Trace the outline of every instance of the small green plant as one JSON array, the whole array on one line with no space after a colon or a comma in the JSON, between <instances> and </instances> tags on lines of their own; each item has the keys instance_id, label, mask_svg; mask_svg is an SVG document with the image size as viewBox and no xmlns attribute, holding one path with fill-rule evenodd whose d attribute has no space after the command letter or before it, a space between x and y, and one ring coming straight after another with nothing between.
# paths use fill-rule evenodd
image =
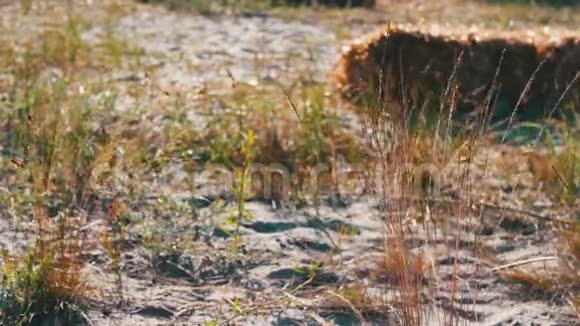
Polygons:
<instances>
[{"instance_id":1,"label":"small green plant","mask_svg":"<svg viewBox=\"0 0 580 326\"><path fill-rule=\"evenodd\" d=\"M312 261L308 267L293 267L292 269L296 274L301 275L303 276L305 280L302 284L302 286L312 283L320 274L323 270L324 262L320 262Z\"/></svg>"},{"instance_id":2,"label":"small green plant","mask_svg":"<svg viewBox=\"0 0 580 326\"><path fill-rule=\"evenodd\" d=\"M236 210L231 210L229 218L225 221L235 228L234 235L234 247L238 248L241 243L240 226L244 220L250 220L253 218L245 208L245 203L252 196L251 193L251 169L253 160L254 140L254 133L251 128L247 133L245 141L242 142L239 155L240 166L235 167L236 181L233 187L233 191L236 199Z\"/></svg>"},{"instance_id":3,"label":"small green plant","mask_svg":"<svg viewBox=\"0 0 580 326\"><path fill-rule=\"evenodd\" d=\"M239 298L237 297L235 297L232 303L232 310L235 316L241 312L239 305L240 305Z\"/></svg>"}]
</instances>

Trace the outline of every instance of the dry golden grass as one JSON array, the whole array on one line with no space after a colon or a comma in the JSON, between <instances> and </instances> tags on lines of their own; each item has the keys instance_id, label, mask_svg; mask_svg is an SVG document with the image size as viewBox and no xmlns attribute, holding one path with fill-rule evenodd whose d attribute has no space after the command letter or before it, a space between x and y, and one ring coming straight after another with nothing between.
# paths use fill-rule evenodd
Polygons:
<instances>
[{"instance_id":1,"label":"dry golden grass","mask_svg":"<svg viewBox=\"0 0 580 326\"><path fill-rule=\"evenodd\" d=\"M548 185L558 181L557 176L553 169L553 163L551 158L547 154L543 154L535 152L526 153L527 158L527 162L528 168L534 177L537 184L543 183Z\"/></svg>"},{"instance_id":2,"label":"dry golden grass","mask_svg":"<svg viewBox=\"0 0 580 326\"><path fill-rule=\"evenodd\" d=\"M526 286L533 290L543 291L547 291L551 289L554 285L550 279L545 275L528 271L516 270L501 272L501 277L505 280L507 280L521 284Z\"/></svg>"},{"instance_id":3,"label":"dry golden grass","mask_svg":"<svg viewBox=\"0 0 580 326\"><path fill-rule=\"evenodd\" d=\"M22 43L28 62L18 63L16 50L0 41L0 69L15 67L16 78L0 78L0 90L11 94L10 107L24 110L2 111L1 128L14 137L1 140L11 148L10 164L1 166L11 175L4 182L11 192L10 198L23 207L12 207L23 216L34 218L40 231L31 256L6 255L3 261L8 283L2 284L4 289L29 292L38 290L56 299L47 304L66 302L77 305L92 292L85 282L83 271L86 248L94 244L82 231L86 208L95 197L119 191L128 197L128 207L140 207L143 198L151 194L150 179L175 161L183 164L189 177L215 162L239 172L240 167L278 164L297 176L289 182L278 173L272 173L269 187L262 173L251 174L253 197L277 201L294 200L308 192L307 179L319 163L328 165L329 171L319 175L317 192L335 193L342 190L337 173L337 163L341 157L350 163L363 163L374 180L368 180L365 191L383 200L386 241L383 254L374 273L376 279L387 280L397 291L397 307L405 324L416 325L425 324L423 295L431 284L429 261L419 248L409 249L417 228L441 227L443 235L459 242L463 231L446 229L446 225L472 220L473 211L472 159L487 142L485 113L474 117L475 129L460 135L452 134L456 102L474 92L478 108L487 109L486 92L476 88L489 83L496 71L499 49L506 46L518 55L504 58L504 66L515 68L505 77L516 81L504 83L512 102L520 100L521 92L539 61L547 59L546 65L552 72L568 65L577 66L578 40L555 35L562 41L551 46L547 40L550 31L538 36L538 45L508 33L503 35L521 40L497 41L477 33L466 33L452 37L438 35L433 24L423 35L404 26L392 27L387 37L382 31L369 41L353 44L336 72L343 91L360 91L365 107L359 113L373 134L368 146L338 121L337 100L321 85L308 85L300 80L286 95L277 85L249 85L234 80L226 95L212 90L223 90L223 85L200 89L197 98L200 110L212 117L203 130L190 129L178 116L190 108L175 108L177 112L167 113L169 123L158 130L147 130L138 121L145 116L128 112L122 118L105 108L85 107L86 111L74 110L89 103L83 92L93 95L103 92L105 85L90 87L82 83L84 77L122 66L141 52L111 35L96 49L92 49L79 37L88 24L74 15L68 20ZM578 225L559 228L564 283L521 272L506 272L505 276L534 288L550 288L562 292L578 307L578 280L580 240ZM562 176L574 179L574 161L569 155L555 157L533 152L517 158L508 153L501 159L516 170L527 164L536 182L570 190L570 184L562 187ZM121 267L125 230L116 196L107 213L107 223L102 238L122 290ZM377 306L366 287L358 280L342 289L341 296L362 311ZM393 60L386 71L381 65L383 46L392 41L394 50L404 50L408 45L413 53L403 65ZM462 201L438 208L437 217L430 201L444 195L435 192L444 183L451 183ZM461 70L452 82L449 78L458 62L455 54L465 51L464 63L484 71ZM56 68L63 73L62 83L50 88L44 78L48 67ZM564 75L556 85L540 72L536 78L545 88L540 93L566 86ZM132 179L126 190L114 187L116 167ZM171 101L179 102L182 89L160 86L158 90ZM421 107L440 100L441 91L446 90L434 120ZM249 165L243 148L251 129L256 132ZM141 98L153 91L132 84L126 91L132 97ZM417 11L445 11L440 2L434 1L418 6ZM399 15L416 1L388 1ZM39 283L19 287L21 277L38 276ZM379 106L392 114L388 118L368 108ZM127 153L122 163L118 161L117 148ZM566 202L574 207L572 192L568 190ZM251 197L239 191L238 204ZM437 173L450 166L454 167L451 175ZM461 271L456 270L452 274L454 291L459 286L454 279ZM228 112L213 112L216 102ZM436 235L427 231L426 247ZM417 112L417 121L410 122L410 110ZM389 84L382 85L382 75L389 75ZM9 312L21 316L24 309L19 308ZM327 20L337 12L323 11ZM99 122L95 111L108 117ZM526 94L521 103L533 101ZM164 211L160 203L154 214ZM56 201L62 206L47 208ZM470 79L480 72L484 77ZM27 193L35 194L29 203ZM566 73L573 73L573 69L561 69ZM491 53L493 60L483 58Z\"/></svg>"},{"instance_id":4,"label":"dry golden grass","mask_svg":"<svg viewBox=\"0 0 580 326\"><path fill-rule=\"evenodd\" d=\"M374 272L376 278L385 279L396 286L405 287L411 287L416 286L423 282L426 268L424 258L419 255L411 253L402 240L398 239L386 240L385 247L385 254L379 262L377 268Z\"/></svg>"}]
</instances>

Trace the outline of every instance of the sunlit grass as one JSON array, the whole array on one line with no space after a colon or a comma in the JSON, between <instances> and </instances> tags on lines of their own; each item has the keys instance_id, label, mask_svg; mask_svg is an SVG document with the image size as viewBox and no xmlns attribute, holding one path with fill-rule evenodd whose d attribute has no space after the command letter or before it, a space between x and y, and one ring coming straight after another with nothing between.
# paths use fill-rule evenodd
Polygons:
<instances>
[{"instance_id":1,"label":"sunlit grass","mask_svg":"<svg viewBox=\"0 0 580 326\"><path fill-rule=\"evenodd\" d=\"M424 295L439 294L434 259L427 251L434 242L449 239L458 243L470 234L456 224L467 221L477 224L479 200L497 197L495 191L478 185L479 171L489 169L487 163L479 164L484 149L495 150L487 121L476 121L474 129L455 129L452 109L434 118L419 111L415 116L397 116L385 102L382 112L372 111L370 106L356 111L363 128L349 118L345 103L324 83L311 82L306 71L286 84L262 80L240 81L233 76L223 82L192 89L164 91L157 95L156 81L147 64L148 54L117 33L114 20L103 20L96 40L88 41L82 36L98 24L71 11L66 18L19 39L0 38L0 124L0 187L0 216L11 216L19 223L34 222L26 251L4 250L1 315L5 324L28 322L64 312L71 322L86 318L80 312L94 288L84 271L87 249L100 247L106 255L105 273L114 273L117 290L114 302L122 306L132 294L124 292L125 273L124 250L133 246L146 251L153 263L159 255L222 250L212 246L220 229L238 257L245 255L243 225L252 218L245 203L258 199L277 209L319 208L324 198L350 194L349 182L366 176L364 193L381 202L378 214L386 222L384 251L377 253L371 280L388 283L397 295L387 301L368 284L357 280L333 287L327 301L364 319L370 313L395 314L409 325L418 325L427 320ZM525 286L562 295L578 308L578 212L578 126L558 124L556 138L542 137L546 151L533 150L515 158L533 174L533 186L552 200L556 214L566 223L553 224L561 250L558 258L562 271L551 279L517 270L503 275ZM354 36L347 22L369 12L364 9L351 10L269 7L269 1L229 2L219 7L215 1L169 0L169 8L210 15L270 13L289 19L303 19L320 14L322 24L334 20L336 39ZM482 26L509 24L510 14L496 21L494 5L474 16L447 12L464 8L439 8L430 4L418 9L430 20L456 16L461 24L480 22ZM529 25L549 19L557 24L578 23L575 13L507 6L503 8ZM238 178L212 200L202 196L203 182L199 177L218 166ZM111 73L123 70L147 72L127 82L109 78ZM344 163L364 167L345 180L339 176ZM358 236L358 229L339 228L339 237L346 242ZM405 2L394 12L399 20L414 19ZM322 165L326 170L318 187L310 187L311 179ZM313 262L309 271L302 271L312 283L322 269ZM278 170L290 173L289 181L274 175L266 185L264 175ZM35 14L32 1L22 1L23 14ZM96 233L87 222L89 217L104 221ZM249 303L234 301L234 314L244 310ZM463 284L456 278L451 283L454 297ZM341 243L324 258L332 263ZM458 316L450 313L442 319L457 324ZM130 109L117 107L122 99L130 99ZM424 233L427 238L418 246L414 241ZM474 254L485 246L475 240ZM454 265L453 277L465 271ZM265 62L256 62L256 76ZM458 254L450 241L449 255ZM453 103L444 97L443 106Z\"/></svg>"}]
</instances>

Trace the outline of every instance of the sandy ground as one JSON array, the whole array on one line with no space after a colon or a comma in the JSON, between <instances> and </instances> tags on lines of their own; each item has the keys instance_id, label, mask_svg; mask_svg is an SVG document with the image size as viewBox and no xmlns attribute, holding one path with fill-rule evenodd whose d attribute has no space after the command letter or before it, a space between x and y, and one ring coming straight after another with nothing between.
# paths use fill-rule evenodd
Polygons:
<instances>
[{"instance_id":1,"label":"sandy ground","mask_svg":"<svg viewBox=\"0 0 580 326\"><path fill-rule=\"evenodd\" d=\"M359 282L388 299L394 296L389 280L375 277L376 265L383 250L384 232L383 214L377 202L369 197L346 194L339 200L325 200L319 209L286 207L274 210L268 203L252 202L247 205L254 219L243 224L244 254L233 254L225 250L229 241L221 237L219 232L184 214L171 215L169 222L160 215L158 227L169 225L178 236L199 238L187 252L148 251L138 246L137 229L146 226L130 225L129 239L124 257L123 292L125 303L121 306L111 305L116 293L114 277L107 267L104 251L98 248L92 252L86 269L89 283L98 286L96 303L87 314L94 325L201 325L214 319L220 324L257 325L322 325L322 320L339 325L361 325L357 316L345 303L328 293L344 284ZM167 12L163 9L140 6L120 19L114 26L116 32L145 50L145 60L156 76L150 80L160 89L189 90L230 79L228 69L237 80L254 83L270 80L290 81L300 73L316 81L325 81L342 45L332 28L315 22L289 21L272 17L205 17ZM431 293L425 325L444 325L450 322L443 317L450 310L451 284L457 284L455 309L461 325L577 325L571 307L559 297L548 298L519 285L501 280L490 268L498 264L472 252L475 239L503 263L555 253L550 226L531 217L489 209L484 215L485 233L478 226L480 221L460 221L457 216L447 216L453 228L463 231L456 252L447 248L456 239L439 237L428 241L422 225L416 226L413 250L428 257L436 276L429 278ZM12 248L24 244L31 235L25 226L2 219L0 245ZM371 313L363 315L368 323L376 325L398 324L396 315ZM509 201L514 199L505 180L489 179L483 182ZM307 270L316 263L324 263L314 281L302 286L307 279ZM136 77L143 80L145 71L120 71L113 78ZM100 26L96 26L82 37L90 41L98 38ZM234 320L232 306L236 297L243 314ZM120 98L118 105L128 111L133 100ZM374 26L353 26L353 34L368 30ZM181 201L190 199L192 194L180 193L175 197ZM210 208L203 208L199 215L211 219ZM453 269L458 268L460 280L452 280ZM196 196L213 197L202 190ZM96 216L92 219L96 226L100 218ZM355 230L346 236L343 230ZM542 270L542 263L533 266ZM202 241L208 235L212 241ZM386 303L383 311L390 310Z\"/></svg>"}]
</instances>

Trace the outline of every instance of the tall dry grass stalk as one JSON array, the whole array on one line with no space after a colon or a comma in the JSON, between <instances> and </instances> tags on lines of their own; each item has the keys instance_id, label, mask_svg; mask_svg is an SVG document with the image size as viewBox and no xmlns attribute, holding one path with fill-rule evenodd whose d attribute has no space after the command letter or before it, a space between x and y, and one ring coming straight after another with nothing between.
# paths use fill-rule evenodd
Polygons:
<instances>
[{"instance_id":1,"label":"tall dry grass stalk","mask_svg":"<svg viewBox=\"0 0 580 326\"><path fill-rule=\"evenodd\" d=\"M458 276L466 272L459 264L459 251L464 250L468 232L465 228L478 222L473 208L473 171L475 167L475 158L480 148L486 144L495 94L497 77L493 79L489 92L470 128L456 125L457 83L457 72L462 63L460 54L445 86L441 91L439 106L433 109L427 105L409 107L405 99L398 101L381 100L359 111L368 131L368 144L374 152L375 168L370 174L375 195L382 202L379 206L385 222L385 246L384 261L379 262L380 273L386 274L394 287L395 293L394 298L402 325L429 325L435 322L444 325L458 325L469 321L459 317L468 307L460 307L457 298L468 290L468 284ZM435 265L439 255L452 258L451 275L438 275ZM444 295L450 297L446 305L433 299ZM440 242L447 246L443 253L435 248ZM499 61L495 76L499 75L503 57ZM441 205L444 200L452 200L452 205ZM379 86L377 93L381 99L383 90ZM478 165L477 169L485 169L485 163ZM473 244L471 250L478 251ZM403 90L403 94L413 91ZM440 279L451 280L444 283ZM419 245L416 239L422 239ZM387 81L378 83L384 85Z\"/></svg>"}]
</instances>

